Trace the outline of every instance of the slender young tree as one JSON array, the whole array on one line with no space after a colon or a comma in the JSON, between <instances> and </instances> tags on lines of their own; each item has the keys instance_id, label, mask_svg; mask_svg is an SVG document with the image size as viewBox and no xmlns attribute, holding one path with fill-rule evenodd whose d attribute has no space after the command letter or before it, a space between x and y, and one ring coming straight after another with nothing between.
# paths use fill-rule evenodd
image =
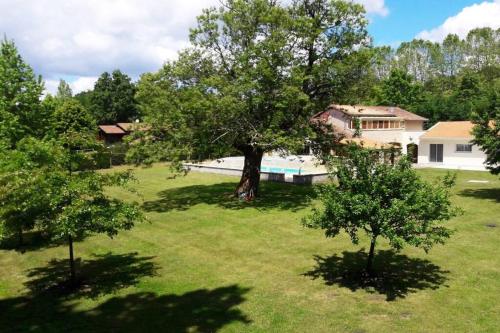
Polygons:
<instances>
[{"instance_id":1,"label":"slender young tree","mask_svg":"<svg viewBox=\"0 0 500 333\"><path fill-rule=\"evenodd\" d=\"M131 173L123 173L105 174L92 171L83 171L75 173L62 167L57 170L53 170L47 174L47 183L50 189L45 201L51 209L45 214L40 224L42 229L49 231L52 239L66 241L69 249L69 262L70 282L74 285L76 281L76 272L74 256L74 241L91 234L100 233L113 237L121 230L127 230L132 228L135 222L141 221L143 217L139 207L136 203L125 202L108 196L105 188L120 186L124 187L131 179ZM74 159L74 157L65 156L69 159Z\"/></svg>"},{"instance_id":2,"label":"slender young tree","mask_svg":"<svg viewBox=\"0 0 500 333\"><path fill-rule=\"evenodd\" d=\"M19 246L23 246L23 232L33 229L38 219L48 208L44 195L48 190L45 178L47 171L57 166L57 161L62 151L54 149L54 142L45 142L32 138L25 138L18 143L16 149L0 149L1 156L0 161L0 241L17 233Z\"/></svg>"},{"instance_id":3,"label":"slender young tree","mask_svg":"<svg viewBox=\"0 0 500 333\"><path fill-rule=\"evenodd\" d=\"M331 165L330 174L338 181L321 186L318 192L322 206L313 210L312 215L302 221L306 227L324 229L326 237L336 237L342 230L347 233L354 244L359 244L360 233L364 233L370 238L370 248L366 268L368 275L374 275L373 264L376 243L379 238L387 238L392 247L399 250L406 244L422 248L427 252L436 243L443 244L452 232L441 223L457 215L458 210L451 205L449 190L454 183L454 177L448 174L439 184L431 184L422 180L412 168L409 160L403 157L393 165L381 163L377 153L355 146L349 146L346 155L336 166Z\"/></svg>"},{"instance_id":4,"label":"slender young tree","mask_svg":"<svg viewBox=\"0 0 500 333\"><path fill-rule=\"evenodd\" d=\"M61 79L58 86L56 96L57 98L62 100L71 98L73 97L73 93L71 88L70 86L65 80Z\"/></svg>"}]
</instances>

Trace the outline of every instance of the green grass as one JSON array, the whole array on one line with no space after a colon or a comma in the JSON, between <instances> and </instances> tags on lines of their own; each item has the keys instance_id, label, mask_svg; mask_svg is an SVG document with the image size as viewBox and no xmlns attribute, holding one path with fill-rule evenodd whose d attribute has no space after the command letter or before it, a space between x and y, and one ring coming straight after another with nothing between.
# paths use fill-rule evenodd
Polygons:
<instances>
[{"instance_id":1,"label":"green grass","mask_svg":"<svg viewBox=\"0 0 500 333\"><path fill-rule=\"evenodd\" d=\"M331 332L495 332L500 328L500 257L497 250L500 240L500 180L484 172L459 172L453 200L465 213L447 224L457 230L446 245L436 247L428 254L409 247L396 254L383 242L379 245L375 265L382 273L379 283L369 286L362 284L350 273L365 264L367 240L354 247L345 235L326 240L321 231L304 229L300 222L314 204L312 187L262 183L262 198L251 204L234 201L229 197L237 179L218 175L193 173L170 180L166 166L137 170L137 188L150 221L120 234L112 240L104 236L92 236L75 244L76 256L82 258L78 270L84 286L70 294L58 287L67 272L67 246L47 246L40 238L34 238L24 252L6 248L0 251L0 332L57 332L61 331L116 332ZM442 170L418 170L425 178L431 180L446 173ZM135 195L116 191L115 195L138 200ZM489 180L489 183L468 183L472 180Z\"/></svg>"}]
</instances>

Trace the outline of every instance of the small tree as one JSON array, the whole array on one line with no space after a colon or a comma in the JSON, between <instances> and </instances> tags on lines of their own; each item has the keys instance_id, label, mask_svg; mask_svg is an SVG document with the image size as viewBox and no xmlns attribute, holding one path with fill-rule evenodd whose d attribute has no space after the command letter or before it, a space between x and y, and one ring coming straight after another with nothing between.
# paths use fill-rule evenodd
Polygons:
<instances>
[{"instance_id":1,"label":"small tree","mask_svg":"<svg viewBox=\"0 0 500 333\"><path fill-rule=\"evenodd\" d=\"M72 98L73 94L72 90L70 86L65 80L61 79L58 86L57 91L56 97L59 99L63 99L61 100Z\"/></svg>"},{"instance_id":2,"label":"small tree","mask_svg":"<svg viewBox=\"0 0 500 333\"><path fill-rule=\"evenodd\" d=\"M74 240L95 233L103 233L111 237L115 236L119 230L127 230L133 227L135 221L141 221L143 217L138 205L134 203L129 203L106 196L105 188L112 186L125 186L131 179L131 174L127 172L123 173L105 174L92 171L83 171L75 174L62 168L56 171L52 171L47 177L50 190L47 194L46 201L51 208L41 222L41 227L49 231L54 240L66 240L69 247L70 271L71 284L75 284L76 280L73 245Z\"/></svg>"},{"instance_id":3,"label":"small tree","mask_svg":"<svg viewBox=\"0 0 500 333\"><path fill-rule=\"evenodd\" d=\"M44 196L47 190L44 178L45 173L56 165L58 157L62 151L54 148L53 142L44 142L31 138L26 138L17 144L17 150L0 149L0 188L0 240L14 234L18 234L19 246L23 245L23 232L34 228L37 218L46 212L48 208Z\"/></svg>"},{"instance_id":4,"label":"small tree","mask_svg":"<svg viewBox=\"0 0 500 333\"><path fill-rule=\"evenodd\" d=\"M373 275L373 261L377 238L382 237L388 239L392 247L398 250L407 244L423 248L426 252L436 243L443 244L450 237L451 231L439 223L448 220L459 212L451 206L449 190L454 183L454 177L448 174L440 184L431 184L421 180L412 168L409 160L402 158L394 165L381 163L378 157L368 150L351 146L347 148L347 156L341 159L335 169L331 169L331 176L337 178L337 183L324 184L318 191L323 207L314 209L312 215L302 221L306 227L325 229L325 237L334 237L343 230L347 232L354 244L359 244L359 231L364 231L370 238L370 249L366 269L369 275Z\"/></svg>"}]
</instances>

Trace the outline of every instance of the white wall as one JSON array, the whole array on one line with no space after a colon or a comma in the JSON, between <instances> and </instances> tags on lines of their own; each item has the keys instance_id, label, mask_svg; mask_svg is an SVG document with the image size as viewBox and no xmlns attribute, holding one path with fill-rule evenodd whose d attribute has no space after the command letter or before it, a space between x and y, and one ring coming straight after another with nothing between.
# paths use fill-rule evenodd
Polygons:
<instances>
[{"instance_id":1,"label":"white wall","mask_svg":"<svg viewBox=\"0 0 500 333\"><path fill-rule=\"evenodd\" d=\"M405 124L406 131L410 131L415 132L423 131L424 129L423 127L424 121L416 120L407 120L406 119Z\"/></svg>"},{"instance_id":2,"label":"white wall","mask_svg":"<svg viewBox=\"0 0 500 333\"><path fill-rule=\"evenodd\" d=\"M337 110L333 110L328 120L328 123L333 124L338 127L342 129L350 131L349 127L348 129L348 124L350 123L351 117L348 116L344 114L344 113Z\"/></svg>"},{"instance_id":3,"label":"white wall","mask_svg":"<svg viewBox=\"0 0 500 333\"><path fill-rule=\"evenodd\" d=\"M472 145L472 152L456 152L456 144L469 144L468 139L441 139L421 138L418 148L418 164L422 166L437 167L456 169L485 170L484 163L486 156L476 145ZM443 162L430 162L430 144L443 144Z\"/></svg>"}]
</instances>

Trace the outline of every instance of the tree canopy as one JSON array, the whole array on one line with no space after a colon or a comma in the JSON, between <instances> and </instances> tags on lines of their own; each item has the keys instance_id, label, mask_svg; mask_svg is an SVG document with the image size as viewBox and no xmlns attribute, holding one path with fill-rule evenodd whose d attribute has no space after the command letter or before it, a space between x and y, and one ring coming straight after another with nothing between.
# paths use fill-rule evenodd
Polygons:
<instances>
[{"instance_id":1,"label":"tree canopy","mask_svg":"<svg viewBox=\"0 0 500 333\"><path fill-rule=\"evenodd\" d=\"M198 18L197 26L191 30L191 47L180 54L178 61L166 65L160 72L143 76L139 82L138 99L142 110L152 127L150 135L131 154L138 159L138 152L170 158L174 155L189 158L203 158L236 149L246 157L241 180L236 193L251 200L258 193L259 171L263 153L278 150L294 150L302 147L307 137L312 138L315 134L311 131L310 117L324 106L337 87L338 79L331 69L367 42L366 21L362 6L338 1L295 1L289 6L282 6L277 1L259 0L245 1L228 0L219 8L207 8Z\"/></svg>"},{"instance_id":2,"label":"tree canopy","mask_svg":"<svg viewBox=\"0 0 500 333\"><path fill-rule=\"evenodd\" d=\"M321 207L313 209L312 215L304 220L304 226L323 229L326 237L335 237L342 231L346 232L354 244L358 244L362 232L370 238L370 250L367 265L367 272L372 274L372 265L376 242L379 237L387 239L392 247L399 250L406 244L422 248L427 251L436 243L443 244L452 232L441 223L455 216L459 211L451 205L449 190L454 183L454 176L449 174L438 184L431 184L422 180L411 166L411 162L407 158L403 157L393 165L381 162L377 153L355 146L349 146L346 154L338 163L330 164L330 174L337 181L320 186L318 191Z\"/></svg>"},{"instance_id":3,"label":"tree canopy","mask_svg":"<svg viewBox=\"0 0 500 333\"><path fill-rule=\"evenodd\" d=\"M113 124L119 122L128 122L135 121L138 117L138 112L135 99L136 88L130 77L118 70L114 70L111 74L104 72L98 79L90 96L90 109L96 119L98 124ZM83 98L84 94L80 94L79 98Z\"/></svg>"},{"instance_id":4,"label":"tree canopy","mask_svg":"<svg viewBox=\"0 0 500 333\"><path fill-rule=\"evenodd\" d=\"M48 117L43 113L44 109L41 106L41 98L44 88L41 77L34 74L33 70L22 58L13 42L5 38L0 43L0 141L9 146L13 146L22 138L26 136L31 136L42 137L48 125Z\"/></svg>"}]
</instances>

